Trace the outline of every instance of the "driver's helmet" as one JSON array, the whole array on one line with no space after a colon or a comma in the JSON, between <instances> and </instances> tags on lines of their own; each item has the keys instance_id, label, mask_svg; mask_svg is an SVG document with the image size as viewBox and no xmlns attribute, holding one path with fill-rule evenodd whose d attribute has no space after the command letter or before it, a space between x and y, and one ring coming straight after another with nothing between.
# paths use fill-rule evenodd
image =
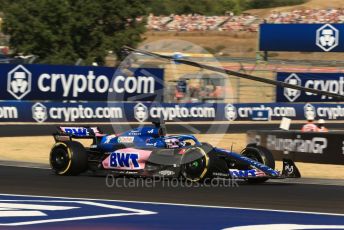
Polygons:
<instances>
[{"instance_id":1,"label":"driver's helmet","mask_svg":"<svg viewBox=\"0 0 344 230\"><path fill-rule=\"evenodd\" d=\"M181 146L181 143L179 139L177 138L169 138L165 140L166 146L168 148L177 148Z\"/></svg>"}]
</instances>

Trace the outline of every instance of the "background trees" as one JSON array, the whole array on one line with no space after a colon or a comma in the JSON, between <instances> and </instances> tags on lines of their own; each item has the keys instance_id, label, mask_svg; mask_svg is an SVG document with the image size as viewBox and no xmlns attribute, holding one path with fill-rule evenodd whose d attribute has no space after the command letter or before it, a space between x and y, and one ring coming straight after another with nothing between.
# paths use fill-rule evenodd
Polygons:
<instances>
[{"instance_id":1,"label":"background trees","mask_svg":"<svg viewBox=\"0 0 344 230\"><path fill-rule=\"evenodd\" d=\"M185 14L195 13L206 15L222 15L229 11L236 13L252 8L261 8L303 3L305 0L206 0L14 0L0 0L0 11L4 21L2 28L3 32L10 36L10 47L15 53L32 54L37 55L39 63L64 64L73 64L80 58L84 60L83 64L89 64L95 61L102 64L109 51L119 54L121 46L126 45L134 46L141 41L141 36L145 29L145 20L139 21L135 19L152 13L156 15Z\"/></svg>"},{"instance_id":2,"label":"background trees","mask_svg":"<svg viewBox=\"0 0 344 230\"><path fill-rule=\"evenodd\" d=\"M2 6L2 10L4 14L4 22L3 29L5 33L11 36L10 43L11 48L16 52L38 55L40 63L73 64L80 57L88 64L94 62L102 63L109 50L118 54L122 45L135 45L142 40L140 36L144 31L144 22L137 22L136 18L146 14L146 8L143 1L134 0L31 0L17 0L12 2L6 1Z\"/></svg>"}]
</instances>

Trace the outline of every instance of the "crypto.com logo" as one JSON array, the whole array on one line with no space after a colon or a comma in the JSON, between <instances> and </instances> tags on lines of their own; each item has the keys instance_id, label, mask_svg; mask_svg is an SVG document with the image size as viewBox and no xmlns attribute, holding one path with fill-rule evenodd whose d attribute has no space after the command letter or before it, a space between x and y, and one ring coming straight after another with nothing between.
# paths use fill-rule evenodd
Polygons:
<instances>
[{"instance_id":1,"label":"crypto.com logo","mask_svg":"<svg viewBox=\"0 0 344 230\"><path fill-rule=\"evenodd\" d=\"M318 29L316 32L316 45L326 52L327 52L338 46L339 42L339 32L336 28L329 24L326 24Z\"/></svg>"},{"instance_id":2,"label":"crypto.com logo","mask_svg":"<svg viewBox=\"0 0 344 230\"><path fill-rule=\"evenodd\" d=\"M148 109L144 104L140 103L139 103L134 106L134 115L135 119L139 121L139 122L143 122L143 121L147 120L148 116Z\"/></svg>"},{"instance_id":3,"label":"crypto.com logo","mask_svg":"<svg viewBox=\"0 0 344 230\"><path fill-rule=\"evenodd\" d=\"M226 119L230 121L234 121L237 117L237 111L234 105L230 104L227 104L224 109Z\"/></svg>"},{"instance_id":4,"label":"crypto.com logo","mask_svg":"<svg viewBox=\"0 0 344 230\"><path fill-rule=\"evenodd\" d=\"M316 110L314 106L312 104L308 103L304 106L304 115L307 120L314 120L316 116Z\"/></svg>"},{"instance_id":5,"label":"crypto.com logo","mask_svg":"<svg viewBox=\"0 0 344 230\"><path fill-rule=\"evenodd\" d=\"M286 88L285 86L284 91L284 95L290 102L294 102L296 99L300 97L301 93L301 91L296 89ZM288 84L294 85L301 86L301 79L294 73L290 75L283 81L286 83L290 83Z\"/></svg>"},{"instance_id":6,"label":"crypto.com logo","mask_svg":"<svg viewBox=\"0 0 344 230\"><path fill-rule=\"evenodd\" d=\"M19 100L21 99L31 91L31 80L32 76L31 72L27 70L24 66L20 65L11 70L8 74L7 85L7 91L13 96L17 99Z\"/></svg>"},{"instance_id":7,"label":"crypto.com logo","mask_svg":"<svg viewBox=\"0 0 344 230\"><path fill-rule=\"evenodd\" d=\"M38 122L41 123L47 120L48 116L47 107L40 103L35 103L32 107L32 118Z\"/></svg>"}]
</instances>

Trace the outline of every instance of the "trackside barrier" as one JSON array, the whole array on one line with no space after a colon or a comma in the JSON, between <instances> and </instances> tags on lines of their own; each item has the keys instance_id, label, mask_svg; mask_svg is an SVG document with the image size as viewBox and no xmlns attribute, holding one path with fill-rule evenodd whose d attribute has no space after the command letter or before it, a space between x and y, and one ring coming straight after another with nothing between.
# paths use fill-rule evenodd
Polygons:
<instances>
[{"instance_id":1,"label":"trackside barrier","mask_svg":"<svg viewBox=\"0 0 344 230\"><path fill-rule=\"evenodd\" d=\"M344 31L344 24L261 24L260 26L259 49L263 51L285 51L308 52L344 52L344 47L343 37Z\"/></svg>"},{"instance_id":2,"label":"trackside barrier","mask_svg":"<svg viewBox=\"0 0 344 230\"><path fill-rule=\"evenodd\" d=\"M146 101L163 100L164 74L164 69L155 68L122 69L118 68L86 66L39 65L37 64L24 65L6 64L0 64L0 100L42 100L59 101L66 100L89 101Z\"/></svg>"},{"instance_id":3,"label":"trackside barrier","mask_svg":"<svg viewBox=\"0 0 344 230\"><path fill-rule=\"evenodd\" d=\"M334 93L344 95L344 73L303 73L299 72L295 73L291 72L277 72L276 80L308 88L316 89L320 90ZM317 95L312 93L286 88L276 87L276 102L313 102L336 101L340 101L339 99L330 97L325 95Z\"/></svg>"},{"instance_id":4,"label":"trackside barrier","mask_svg":"<svg viewBox=\"0 0 344 230\"><path fill-rule=\"evenodd\" d=\"M289 158L295 161L312 163L331 164L344 165L344 132L337 132L321 133L315 132L303 133L299 131L291 131L251 130L247 132L247 143L256 143L269 149L273 154L276 160L281 160L284 158Z\"/></svg>"},{"instance_id":5,"label":"trackside barrier","mask_svg":"<svg viewBox=\"0 0 344 230\"><path fill-rule=\"evenodd\" d=\"M80 103L44 102L10 101L0 101L0 122L38 122L38 123L51 122L143 122L162 117L166 121L178 122L199 121L226 121L230 122L235 121L250 121L281 120L282 117L287 117L293 120L305 120L309 115L317 119L334 120L344 120L344 105L338 104L317 104L277 103L254 103L232 104L218 103L214 104L210 103L188 103L184 104L172 103L146 103L140 102L136 103L132 102L125 103L115 102L88 102Z\"/></svg>"}]
</instances>

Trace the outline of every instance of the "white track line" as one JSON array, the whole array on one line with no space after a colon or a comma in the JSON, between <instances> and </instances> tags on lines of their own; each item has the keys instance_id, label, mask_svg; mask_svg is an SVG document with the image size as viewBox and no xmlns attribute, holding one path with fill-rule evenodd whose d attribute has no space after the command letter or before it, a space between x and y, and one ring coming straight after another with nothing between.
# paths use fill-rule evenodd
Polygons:
<instances>
[{"instance_id":1,"label":"white track line","mask_svg":"<svg viewBox=\"0 0 344 230\"><path fill-rule=\"evenodd\" d=\"M231 209L246 210L264 211L273 212L289 213L308 214L322 215L337 216L343 216L344 218L344 214L340 213L331 213L321 212L299 211L286 210L270 209L251 208L237 207L222 206L204 205L185 204L175 203L153 202L144 201L140 201L118 200L105 199L83 198L64 197L46 196L29 195L15 194L1 194L0 192L0 195L4 196L23 197L29 197L46 198L63 199L74 200L105 201L127 203L134 203L158 205L180 206L187 207L211 208Z\"/></svg>"}]
</instances>

